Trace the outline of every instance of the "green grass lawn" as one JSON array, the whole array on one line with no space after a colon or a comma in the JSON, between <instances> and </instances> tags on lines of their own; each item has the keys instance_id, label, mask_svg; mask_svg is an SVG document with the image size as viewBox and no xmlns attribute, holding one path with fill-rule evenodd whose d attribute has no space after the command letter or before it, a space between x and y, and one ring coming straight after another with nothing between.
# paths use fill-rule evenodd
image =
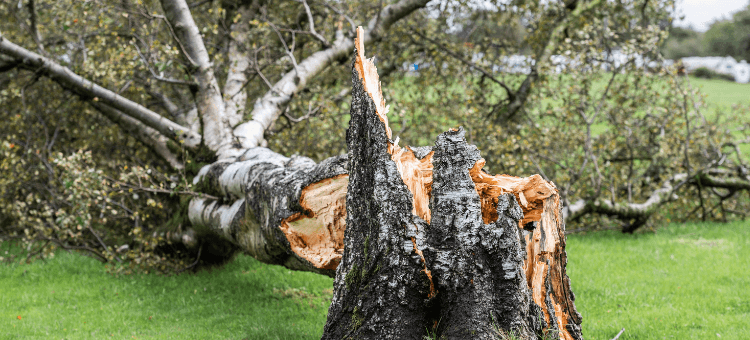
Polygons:
<instances>
[{"instance_id":1,"label":"green grass lawn","mask_svg":"<svg viewBox=\"0 0 750 340\"><path fill-rule=\"evenodd\" d=\"M701 92L706 95L706 103L709 109L727 109L736 104L746 105L750 104L750 84L743 84L722 80L713 80L690 77L690 82L693 87L700 89Z\"/></svg>"},{"instance_id":2,"label":"green grass lawn","mask_svg":"<svg viewBox=\"0 0 750 340\"><path fill-rule=\"evenodd\" d=\"M656 234L625 235L615 232L602 232L573 236L568 238L569 271L578 309L584 317L583 334L589 339L612 339L623 326L626 330L621 339L748 339L750 335L750 251L750 222L736 222L729 224L696 224L674 225L659 229Z\"/></svg>"},{"instance_id":3,"label":"green grass lawn","mask_svg":"<svg viewBox=\"0 0 750 340\"><path fill-rule=\"evenodd\" d=\"M79 255L60 252L55 258L30 264L0 264L0 339L136 339L318 339L322 331L331 294L332 279L315 274L290 271L281 267L262 264L247 256L241 256L222 268L177 276L141 275L115 277L105 273L103 266L95 260ZM744 221L728 224L700 224L670 225L653 234L624 235L617 232L603 232L570 236L568 240L569 271L578 309L584 317L584 334L587 339L611 339L623 327L627 329L620 339L708 339L747 339L750 330L750 225Z\"/></svg>"},{"instance_id":4,"label":"green grass lawn","mask_svg":"<svg viewBox=\"0 0 750 340\"><path fill-rule=\"evenodd\" d=\"M241 256L222 268L175 276L137 275L116 277L105 273L104 266L95 260L81 255L59 252L56 257L45 262L37 261L29 265L0 264L0 339L250 339L306 339L319 338L324 326L331 295L332 279L316 274L290 271L282 267L262 264L247 256Z\"/></svg>"}]
</instances>

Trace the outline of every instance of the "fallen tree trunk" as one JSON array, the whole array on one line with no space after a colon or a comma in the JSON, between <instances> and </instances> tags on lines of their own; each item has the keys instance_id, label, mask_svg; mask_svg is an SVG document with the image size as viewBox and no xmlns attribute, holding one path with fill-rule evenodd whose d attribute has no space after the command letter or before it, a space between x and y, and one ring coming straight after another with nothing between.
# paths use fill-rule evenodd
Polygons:
<instances>
[{"instance_id":1,"label":"fallen tree trunk","mask_svg":"<svg viewBox=\"0 0 750 340\"><path fill-rule=\"evenodd\" d=\"M377 73L371 61L365 60L362 39L357 39L354 65L351 119L347 137L349 153L317 164L304 157L287 158L264 148L250 148L235 162L210 164L195 179L197 190L223 199L197 198L190 202L189 217L196 231L220 235L263 262L335 276L334 296L323 338L406 338L421 339L427 333L458 339L494 339L504 333L534 339L549 335L563 339L581 339L581 316L577 313L566 270L564 227L557 188L537 175L525 178L504 175L492 176L482 170L484 162L475 146L466 143L462 129L454 129L439 136L434 147L402 148L392 139Z\"/></svg>"}]
</instances>

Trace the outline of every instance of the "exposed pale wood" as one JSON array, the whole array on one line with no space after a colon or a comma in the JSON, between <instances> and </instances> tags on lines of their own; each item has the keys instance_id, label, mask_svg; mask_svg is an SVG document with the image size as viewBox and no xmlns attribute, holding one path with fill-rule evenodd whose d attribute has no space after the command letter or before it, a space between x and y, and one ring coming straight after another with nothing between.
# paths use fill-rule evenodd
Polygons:
<instances>
[{"instance_id":1,"label":"exposed pale wood","mask_svg":"<svg viewBox=\"0 0 750 340\"><path fill-rule=\"evenodd\" d=\"M374 57L369 59L365 57L364 40L364 31L361 26L357 28L357 36L355 40L355 44L357 53L354 67L363 81L364 89L370 96L375 104L376 112L381 121L383 122L386 129L386 135L388 139L392 138L392 132L389 126L387 117L388 107L382 94L380 81L376 66L374 64ZM393 144L389 142L389 148ZM393 154L391 150L388 151Z\"/></svg>"},{"instance_id":2,"label":"exposed pale wood","mask_svg":"<svg viewBox=\"0 0 750 340\"><path fill-rule=\"evenodd\" d=\"M564 224L560 211L559 197L556 191L542 202L543 207L538 225L531 233L526 235L527 257L524 266L529 287L532 288L534 302L542 308L546 322L557 326L560 338L567 340L575 338L565 325L572 324L580 325L580 316L575 308L568 278L566 272L567 256L565 252ZM572 319L577 322L571 323L567 320Z\"/></svg>"},{"instance_id":3,"label":"exposed pale wood","mask_svg":"<svg viewBox=\"0 0 750 340\"><path fill-rule=\"evenodd\" d=\"M540 221L544 205L544 200L551 196L556 194L557 190L553 183L545 181L540 175L534 175L524 178L506 175L498 175L492 176L481 170L485 163L485 159L480 159L470 171L470 173L477 187L477 191L482 199L482 204L483 218L485 223L490 223L497 219L496 213L497 197L502 194L510 192L514 194L521 204L521 207L524 212L524 218L521 222L522 227L531 222L536 222Z\"/></svg>"},{"instance_id":4,"label":"exposed pale wood","mask_svg":"<svg viewBox=\"0 0 750 340\"><path fill-rule=\"evenodd\" d=\"M323 180L312 184L303 189L300 199L301 206L306 210L302 213L297 213L283 220L280 227L290 243L292 251L309 261L318 268L325 269L335 269L340 262L344 246L343 241L346 224L346 191L349 181L347 175L341 175Z\"/></svg>"}]
</instances>

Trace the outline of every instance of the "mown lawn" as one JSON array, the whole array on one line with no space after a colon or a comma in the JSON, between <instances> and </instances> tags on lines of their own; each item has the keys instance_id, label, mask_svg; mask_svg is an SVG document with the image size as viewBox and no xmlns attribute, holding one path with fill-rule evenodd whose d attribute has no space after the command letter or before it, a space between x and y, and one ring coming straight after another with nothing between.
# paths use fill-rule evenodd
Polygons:
<instances>
[{"instance_id":1,"label":"mown lawn","mask_svg":"<svg viewBox=\"0 0 750 340\"><path fill-rule=\"evenodd\" d=\"M750 222L739 222L727 224L714 223L675 225L659 229L656 234L650 233L626 235L615 232L602 232L572 236L568 238L569 271L577 306L584 318L584 335L589 339L612 339L621 328L627 329L621 339L750 339L750 242Z\"/></svg>"},{"instance_id":2,"label":"mown lawn","mask_svg":"<svg viewBox=\"0 0 750 340\"><path fill-rule=\"evenodd\" d=\"M750 84L742 84L723 80L713 79L714 80L690 77L690 82L693 87L699 89L706 97L706 103L710 109L718 110L723 109L727 109L734 105L740 104L741 105L750 105Z\"/></svg>"},{"instance_id":3,"label":"mown lawn","mask_svg":"<svg viewBox=\"0 0 750 340\"><path fill-rule=\"evenodd\" d=\"M220 269L176 276L140 275L114 277L105 273L102 265L89 257L61 252L53 259L26 264L0 264L0 339L141 339L317 339L321 335L331 294L332 280L326 277L262 264L247 256L241 256ZM625 235L615 232L603 232L570 236L568 240L569 270L577 306L584 318L584 334L587 339L611 339L623 326L626 330L621 339L747 339L750 332L750 225L742 221L729 224L701 224L671 225L652 233Z\"/></svg>"},{"instance_id":4,"label":"mown lawn","mask_svg":"<svg viewBox=\"0 0 750 340\"><path fill-rule=\"evenodd\" d=\"M302 272L293 272L282 267L262 264L247 256L241 256L222 268L175 276L137 275L115 277L106 273L102 264L95 260L81 255L61 252L47 262L37 261L29 265L0 264L0 339L308 339L319 338L324 326L331 295L332 279L320 275Z\"/></svg>"}]
</instances>

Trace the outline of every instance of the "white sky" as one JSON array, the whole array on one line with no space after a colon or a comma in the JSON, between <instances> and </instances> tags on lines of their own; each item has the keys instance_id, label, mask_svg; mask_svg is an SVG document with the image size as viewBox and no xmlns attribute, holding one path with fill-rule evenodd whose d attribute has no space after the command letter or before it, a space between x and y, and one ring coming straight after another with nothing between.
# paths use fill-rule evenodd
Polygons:
<instances>
[{"instance_id":1,"label":"white sky","mask_svg":"<svg viewBox=\"0 0 750 340\"><path fill-rule=\"evenodd\" d=\"M748 6L750 0L678 0L677 5L676 25L683 27L692 26L696 31L704 32L708 29L711 23L722 18L730 18L733 13ZM684 20L680 21L679 17L684 15Z\"/></svg>"}]
</instances>

